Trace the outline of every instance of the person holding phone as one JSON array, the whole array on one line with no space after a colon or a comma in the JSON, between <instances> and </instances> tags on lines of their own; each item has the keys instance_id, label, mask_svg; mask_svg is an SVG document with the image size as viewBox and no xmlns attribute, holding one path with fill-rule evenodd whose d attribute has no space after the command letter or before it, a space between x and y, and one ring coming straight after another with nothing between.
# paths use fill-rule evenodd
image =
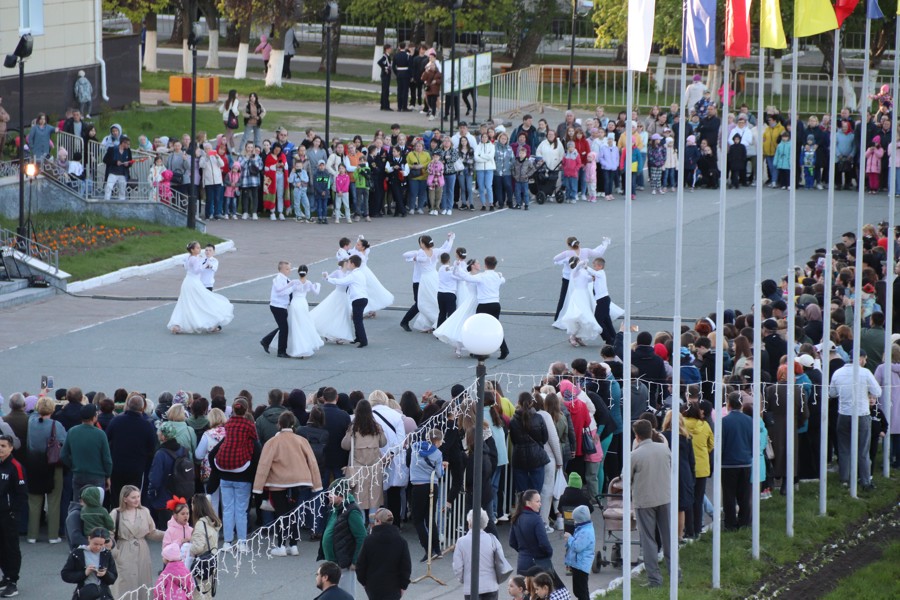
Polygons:
<instances>
[{"instance_id":1,"label":"person holding phone","mask_svg":"<svg viewBox=\"0 0 900 600\"><path fill-rule=\"evenodd\" d=\"M89 533L87 545L80 546L71 552L61 572L61 577L64 582L76 585L75 598L90 598L96 600L112 600L113 596L109 586L116 581L118 574L115 561L109 547L111 543L109 530L99 527L94 529Z\"/></svg>"}]
</instances>

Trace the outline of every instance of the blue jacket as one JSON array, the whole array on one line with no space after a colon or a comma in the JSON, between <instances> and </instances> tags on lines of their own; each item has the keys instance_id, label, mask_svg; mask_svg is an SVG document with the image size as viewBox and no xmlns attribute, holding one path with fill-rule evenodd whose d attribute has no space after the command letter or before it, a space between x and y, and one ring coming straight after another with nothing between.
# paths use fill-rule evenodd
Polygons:
<instances>
[{"instance_id":1,"label":"blue jacket","mask_svg":"<svg viewBox=\"0 0 900 600\"><path fill-rule=\"evenodd\" d=\"M518 552L517 571L520 575L536 564L536 560L551 559L553 551L550 543L540 514L525 507L510 529L509 543L512 548Z\"/></svg>"},{"instance_id":2,"label":"blue jacket","mask_svg":"<svg viewBox=\"0 0 900 600\"><path fill-rule=\"evenodd\" d=\"M444 475L442 451L428 441L422 441L414 443L411 450L410 465L410 484L428 484L433 471L437 480Z\"/></svg>"},{"instance_id":3,"label":"blue jacket","mask_svg":"<svg viewBox=\"0 0 900 600\"><path fill-rule=\"evenodd\" d=\"M576 525L573 535L566 540L566 548L565 565L586 573L590 573L594 558L595 546L595 534L592 522L587 522Z\"/></svg>"},{"instance_id":4,"label":"blue jacket","mask_svg":"<svg viewBox=\"0 0 900 600\"><path fill-rule=\"evenodd\" d=\"M150 470L147 496L149 507L157 510L165 508L166 502L172 498L172 494L167 487L168 477L174 467L175 460L167 450L174 451L177 455L181 455L187 451L173 439L164 442L154 456Z\"/></svg>"},{"instance_id":5,"label":"blue jacket","mask_svg":"<svg viewBox=\"0 0 900 600\"><path fill-rule=\"evenodd\" d=\"M753 425L752 418L738 410L733 410L723 418L721 424L722 446L722 467L741 467L750 466L752 462L752 431Z\"/></svg>"}]
</instances>

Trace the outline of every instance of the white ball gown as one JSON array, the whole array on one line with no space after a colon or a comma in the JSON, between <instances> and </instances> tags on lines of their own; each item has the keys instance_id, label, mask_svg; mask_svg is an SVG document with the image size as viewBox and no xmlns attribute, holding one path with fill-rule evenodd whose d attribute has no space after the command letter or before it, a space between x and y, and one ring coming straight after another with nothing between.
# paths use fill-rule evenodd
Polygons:
<instances>
[{"instance_id":1,"label":"white ball gown","mask_svg":"<svg viewBox=\"0 0 900 600\"><path fill-rule=\"evenodd\" d=\"M373 313L386 308L392 305L394 301L394 296L383 286L374 273L367 264L369 256L370 248L362 252L355 249L351 249L350 254L359 256L362 261L362 265L360 268L365 277L368 297L368 302L365 309L365 313Z\"/></svg>"},{"instance_id":2,"label":"white ball gown","mask_svg":"<svg viewBox=\"0 0 900 600\"><path fill-rule=\"evenodd\" d=\"M336 285L334 289L321 303L308 312L317 333L322 339L337 342L352 342L355 338L354 330L352 322L352 307L347 290L347 286ZM339 269L331 273L329 277L336 277L343 276L343 271Z\"/></svg>"},{"instance_id":3,"label":"white ball gown","mask_svg":"<svg viewBox=\"0 0 900 600\"><path fill-rule=\"evenodd\" d=\"M186 274L181 286L179 297L167 326L169 330L178 333L208 333L217 331L231 322L234 316L234 308L228 299L221 295L207 290L201 282L200 275L203 270L203 258L199 256L188 256L184 263Z\"/></svg>"},{"instance_id":4,"label":"white ball gown","mask_svg":"<svg viewBox=\"0 0 900 600\"><path fill-rule=\"evenodd\" d=\"M455 311L433 332L435 337L457 350L459 355L465 349L461 340L461 333L463 324L470 316L474 315L477 307L477 293L475 284L459 280L457 287L457 302Z\"/></svg>"},{"instance_id":5,"label":"white ball gown","mask_svg":"<svg viewBox=\"0 0 900 600\"><path fill-rule=\"evenodd\" d=\"M592 340L598 337L602 330L594 317L595 304L592 291L593 277L580 265L572 271L567 293L562 310L558 319L553 323L553 327L564 330L571 336L574 336L582 340Z\"/></svg>"},{"instance_id":6,"label":"white ball gown","mask_svg":"<svg viewBox=\"0 0 900 600\"><path fill-rule=\"evenodd\" d=\"M418 293L417 304L419 312L411 324L412 328L418 331L427 332L434 330L439 314L439 306L437 300L439 278L436 268L436 261L432 261L431 266L424 268L419 284ZM436 254L431 258L437 258Z\"/></svg>"},{"instance_id":7,"label":"white ball gown","mask_svg":"<svg viewBox=\"0 0 900 600\"><path fill-rule=\"evenodd\" d=\"M321 287L319 283L305 282L298 281L292 293L292 299L288 309L288 317L289 331L287 348L286 353L293 358L303 358L311 356L325 344L318 334L310 313L307 298L307 293L319 294ZM277 350L277 335L269 347Z\"/></svg>"}]
</instances>

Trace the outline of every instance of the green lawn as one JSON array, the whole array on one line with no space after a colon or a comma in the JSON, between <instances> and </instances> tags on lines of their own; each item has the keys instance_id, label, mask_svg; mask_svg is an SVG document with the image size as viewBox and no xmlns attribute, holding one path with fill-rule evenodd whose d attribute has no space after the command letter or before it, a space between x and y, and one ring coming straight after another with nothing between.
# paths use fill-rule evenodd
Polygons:
<instances>
[{"instance_id":1,"label":"green lawn","mask_svg":"<svg viewBox=\"0 0 900 600\"><path fill-rule=\"evenodd\" d=\"M900 563L900 541L895 541L886 547L881 559L857 571L850 576L840 581L838 586L826 596L824 600L894 600L900 597L900 578L896 572Z\"/></svg>"},{"instance_id":2,"label":"green lawn","mask_svg":"<svg viewBox=\"0 0 900 600\"><path fill-rule=\"evenodd\" d=\"M794 538L785 536L785 499L776 493L771 499L761 502L760 536L761 558L757 561L751 557L751 533L749 529L732 533L723 531L721 551L721 589L713 590L711 586L712 540L711 532L704 534L699 541L683 547L679 555L684 581L679 587L682 597L698 600L742 599L748 596L751 588L774 568L797 562L803 556L820 549L824 541L835 534L842 534L849 525L867 515L877 514L894 505L900 495L900 480L876 478L877 490L866 495L861 492L858 500L850 499L848 492L840 486L836 474L829 474L828 499L828 511L825 517L818 516L818 483L804 483L795 497L795 513ZM641 587L637 578L632 581L631 599L637 600L668 598L668 579L661 588L649 589ZM615 590L606 598L622 599L621 590ZM897 594L885 597L896 598ZM896 580L896 569L892 572Z\"/></svg>"},{"instance_id":3,"label":"green lawn","mask_svg":"<svg viewBox=\"0 0 900 600\"><path fill-rule=\"evenodd\" d=\"M186 242L197 239L203 246L207 243L219 243L224 240L215 236L189 231L185 228L168 227L142 221L130 221L106 219L92 213L55 213L39 214L32 216L37 232L53 229L59 230L65 227L79 224L103 226L110 228L136 227L142 235L128 238L121 242L105 247L73 255L60 254L59 265L61 269L71 274L70 282L82 280L101 275L126 267L151 263L185 252ZM15 230L16 221L0 217L0 227Z\"/></svg>"}]
</instances>

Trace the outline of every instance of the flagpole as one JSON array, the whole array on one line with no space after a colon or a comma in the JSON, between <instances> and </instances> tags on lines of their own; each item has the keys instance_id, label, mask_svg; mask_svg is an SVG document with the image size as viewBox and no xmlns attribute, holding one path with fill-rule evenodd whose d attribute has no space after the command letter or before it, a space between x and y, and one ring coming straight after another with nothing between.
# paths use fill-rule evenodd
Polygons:
<instances>
[{"instance_id":1,"label":"flagpole","mask_svg":"<svg viewBox=\"0 0 900 600\"><path fill-rule=\"evenodd\" d=\"M821 362L823 387L819 399L820 407L819 488L819 515L825 517L827 509L827 482L828 425L830 398L826 387L830 379L830 350L826 348L831 342L827 335L831 330L831 310L823 310L823 333L821 344L823 349ZM826 307L832 297L833 277L830 251L834 227L834 199L836 172L836 146L837 118L832 118L831 126L830 163L827 197L827 210L825 240L824 247L826 251L824 270L824 296ZM834 30L833 76L831 94L831 114L835 117L839 112L837 111L841 31L840 27Z\"/></svg>"},{"instance_id":2,"label":"flagpole","mask_svg":"<svg viewBox=\"0 0 900 600\"><path fill-rule=\"evenodd\" d=\"M762 274L762 225L763 167L764 161L761 136L759 134L757 157L755 207L755 256L754 287L755 291L753 327L753 424L751 476L752 485L751 490L752 511L751 516L752 557L758 560L760 556L759 540L760 534L760 504L761 404L762 400L760 380L761 352L761 306L762 292L761 288ZM764 110L764 84L765 50L760 43L758 61L758 86L757 90L758 118L757 134L766 126Z\"/></svg>"},{"instance_id":3,"label":"flagpole","mask_svg":"<svg viewBox=\"0 0 900 600\"><path fill-rule=\"evenodd\" d=\"M850 477L849 486L851 498L857 498L859 473L858 464L859 450L858 446L859 430L859 417L855 398L859 383L860 367L859 362L861 329L862 271L863 267L862 258L862 235L865 186L863 181L865 168L866 136L861 134L859 163L860 167L860 182L858 194L856 233L855 266L853 313L854 317L853 328L852 381L853 400L851 407ZM867 16L865 23L865 38L864 65L861 96L861 132L865 132L867 128L869 110L871 101L868 97L869 85L869 55L871 47L871 19Z\"/></svg>"},{"instance_id":4,"label":"flagpole","mask_svg":"<svg viewBox=\"0 0 900 600\"><path fill-rule=\"evenodd\" d=\"M786 493L786 537L794 537L794 518L795 436L795 374L794 370L795 350L795 325L796 321L795 298L796 276L794 270L794 263L796 252L796 201L797 179L794 175L789 191L788 222L787 292L786 297L788 321L787 326L787 346L786 369L787 373L786 390L787 401L786 418L786 465L782 488ZM794 121L794 131L799 130L798 87L799 37L795 34L792 40L793 59L792 64L791 99L791 117ZM792 156L792 169L796 169L799 139L795 139L791 146Z\"/></svg>"},{"instance_id":5,"label":"flagpole","mask_svg":"<svg viewBox=\"0 0 900 600\"><path fill-rule=\"evenodd\" d=\"M631 166L633 143L631 120L634 101L634 72L629 69L626 73L626 117L628 121L625 131L626 140L625 145L626 158L625 189L625 229L624 234L625 250L624 273L625 286L624 293L623 350L623 431L622 450L623 514L630 515L632 510L631 491L631 446L632 442L631 427L632 422L631 407L631 292L632 199L632 176ZM623 598L631 598L631 541L632 535L630 526L623 527L624 539L622 549Z\"/></svg>"},{"instance_id":6,"label":"flagpole","mask_svg":"<svg viewBox=\"0 0 900 600\"><path fill-rule=\"evenodd\" d=\"M889 210L888 223L886 264L887 272L885 276L886 284L886 296L884 312L886 316L885 333L885 345L884 360L886 365L892 365L891 355L893 322L893 305L894 297L892 281L894 277L894 264L895 260L894 251L895 206L897 190L896 179L897 175L896 156L899 150L897 146L898 137L896 107L892 113L894 121L892 125L891 146L893 153L889 160ZM891 432L889 427L884 439L883 448L883 477L890 478L890 472ZM888 419L892 413L891 377L887 375L884 379L883 394L883 411ZM892 94L896 98L900 87L900 61L898 57L899 50L895 47ZM895 20L895 40L900 40L900 6L898 6L898 14ZM885 366L884 371L889 371Z\"/></svg>"},{"instance_id":7,"label":"flagpole","mask_svg":"<svg viewBox=\"0 0 900 600\"><path fill-rule=\"evenodd\" d=\"M724 333L724 301L726 214L728 127L727 121L730 97L730 56L726 55L724 59L723 100L723 111L720 129L721 137L721 165L719 199L717 281L715 371L714 400L714 409L716 430L720 433L714 437L714 451L713 547L712 584L713 589L720 589L721 545L721 518L722 498L721 481L722 459L722 447L721 424L723 412Z\"/></svg>"}]
</instances>

